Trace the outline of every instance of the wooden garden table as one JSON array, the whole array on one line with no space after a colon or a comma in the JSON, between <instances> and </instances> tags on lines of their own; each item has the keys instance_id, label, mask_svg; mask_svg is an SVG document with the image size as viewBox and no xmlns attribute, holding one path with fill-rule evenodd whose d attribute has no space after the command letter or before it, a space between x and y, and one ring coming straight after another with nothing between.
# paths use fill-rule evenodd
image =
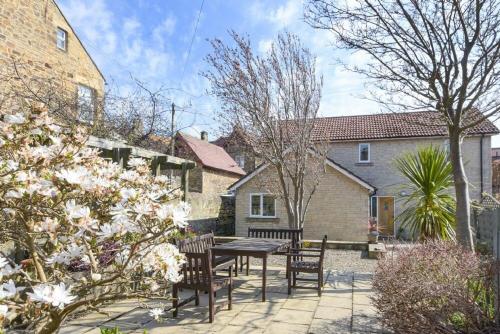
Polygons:
<instances>
[{"instance_id":1,"label":"wooden garden table","mask_svg":"<svg viewBox=\"0 0 500 334\"><path fill-rule=\"evenodd\" d=\"M248 256L262 259L263 264L262 273L262 301L266 301L266 282L267 260L269 255L279 251L283 251L289 249L291 245L291 240L275 239L245 238L222 244L216 245L211 248L213 256L220 256L224 255L233 256Z\"/></svg>"}]
</instances>

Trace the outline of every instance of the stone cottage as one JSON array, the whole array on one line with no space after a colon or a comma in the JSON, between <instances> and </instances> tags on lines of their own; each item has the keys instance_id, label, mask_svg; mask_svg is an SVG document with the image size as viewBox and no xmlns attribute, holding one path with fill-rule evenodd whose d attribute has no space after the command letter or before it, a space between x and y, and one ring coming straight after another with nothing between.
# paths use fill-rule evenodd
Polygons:
<instances>
[{"instance_id":1,"label":"stone cottage","mask_svg":"<svg viewBox=\"0 0 500 334\"><path fill-rule=\"evenodd\" d=\"M62 91L57 93L60 97L63 93L72 98L76 97L78 119L85 122L92 122L95 116L97 98L103 96L105 81L104 77L83 44L54 0L2 0L0 6L0 75L7 75L13 68L13 64L17 65L19 70L32 85L36 79L44 79L39 82L46 82L50 81Z\"/></svg>"},{"instance_id":2,"label":"stone cottage","mask_svg":"<svg viewBox=\"0 0 500 334\"><path fill-rule=\"evenodd\" d=\"M218 218L223 204L223 197L227 192L227 188L234 183L245 174L245 171L239 167L235 161L220 147L208 142L208 136L206 132L201 132L201 138L197 138L180 132L176 137L176 156L194 161L197 165L194 169L190 170L188 184L189 191L187 197L188 201L192 207L191 221L192 225L202 224L206 222L212 222Z\"/></svg>"},{"instance_id":3,"label":"stone cottage","mask_svg":"<svg viewBox=\"0 0 500 334\"><path fill-rule=\"evenodd\" d=\"M320 182L317 193L313 195L304 226L304 237L308 239L320 239L326 233L330 240L357 241L367 241L367 235L369 218L377 220L379 232L386 235L405 234L396 218L403 211L403 202L409 192L404 186L406 180L397 172L393 159L407 152L414 152L420 147L431 145L448 148L447 129L433 112L411 112L320 118L316 120L314 140L323 143L327 142L329 147L325 164L326 172ZM288 227L285 210L281 202L262 187L261 179L274 172L264 164L229 188L235 194L236 208L236 236L246 236L248 226L270 227ZM483 192L492 193L491 136L500 132L490 121L486 120L470 129L463 141L463 159L470 186L470 193L473 200L480 200ZM470 116L477 117L477 113Z\"/></svg>"}]
</instances>

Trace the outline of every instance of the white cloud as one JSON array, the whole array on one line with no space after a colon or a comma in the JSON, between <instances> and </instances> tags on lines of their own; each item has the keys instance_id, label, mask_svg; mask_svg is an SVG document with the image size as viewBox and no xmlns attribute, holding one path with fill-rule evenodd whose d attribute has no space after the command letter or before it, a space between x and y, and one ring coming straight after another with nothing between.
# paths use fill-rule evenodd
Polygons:
<instances>
[{"instance_id":1,"label":"white cloud","mask_svg":"<svg viewBox=\"0 0 500 334\"><path fill-rule=\"evenodd\" d=\"M165 37L169 37L170 36L174 33L177 21L175 17L171 14L166 18L157 26L153 29L153 38L158 47L163 48L165 47Z\"/></svg>"},{"instance_id":2,"label":"white cloud","mask_svg":"<svg viewBox=\"0 0 500 334\"><path fill-rule=\"evenodd\" d=\"M273 41L272 39L262 39L264 40L260 40L258 45L258 49L260 53L267 53L271 49Z\"/></svg>"},{"instance_id":3,"label":"white cloud","mask_svg":"<svg viewBox=\"0 0 500 334\"><path fill-rule=\"evenodd\" d=\"M125 36L126 37L137 34L138 33L140 28L141 28L141 24L137 19L132 17L133 18L125 18L123 22L123 32Z\"/></svg>"}]
</instances>

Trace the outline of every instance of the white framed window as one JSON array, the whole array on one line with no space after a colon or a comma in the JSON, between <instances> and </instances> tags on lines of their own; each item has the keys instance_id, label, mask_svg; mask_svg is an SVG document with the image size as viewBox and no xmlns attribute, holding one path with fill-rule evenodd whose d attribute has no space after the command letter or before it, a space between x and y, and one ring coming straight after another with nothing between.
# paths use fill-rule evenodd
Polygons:
<instances>
[{"instance_id":1,"label":"white framed window","mask_svg":"<svg viewBox=\"0 0 500 334\"><path fill-rule=\"evenodd\" d=\"M95 105L95 91L91 88L87 86L79 84L77 93L78 115L78 120L85 122L92 122L94 117Z\"/></svg>"},{"instance_id":2,"label":"white framed window","mask_svg":"<svg viewBox=\"0 0 500 334\"><path fill-rule=\"evenodd\" d=\"M261 217L272 218L276 217L276 201L275 196L268 194L250 194L250 211L249 213L250 217Z\"/></svg>"},{"instance_id":3,"label":"white framed window","mask_svg":"<svg viewBox=\"0 0 500 334\"><path fill-rule=\"evenodd\" d=\"M366 162L370 162L370 144L368 143L360 143L359 146L359 162L361 163Z\"/></svg>"},{"instance_id":4,"label":"white framed window","mask_svg":"<svg viewBox=\"0 0 500 334\"><path fill-rule=\"evenodd\" d=\"M245 156L243 155L236 155L234 159L237 164L240 168L244 168L245 166Z\"/></svg>"},{"instance_id":5,"label":"white framed window","mask_svg":"<svg viewBox=\"0 0 500 334\"><path fill-rule=\"evenodd\" d=\"M63 29L59 27L58 26L56 33L56 44L59 49L65 51L67 51L67 32Z\"/></svg>"}]
</instances>

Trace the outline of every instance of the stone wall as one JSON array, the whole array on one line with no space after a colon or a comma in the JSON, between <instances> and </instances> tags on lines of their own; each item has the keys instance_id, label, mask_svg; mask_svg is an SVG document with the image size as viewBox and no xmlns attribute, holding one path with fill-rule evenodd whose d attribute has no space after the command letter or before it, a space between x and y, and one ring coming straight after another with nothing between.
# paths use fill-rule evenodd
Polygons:
<instances>
[{"instance_id":1,"label":"stone wall","mask_svg":"<svg viewBox=\"0 0 500 334\"><path fill-rule=\"evenodd\" d=\"M201 175L197 175L199 179L201 177L202 188L201 191L189 191L187 198L192 208L191 216L190 218L194 220L202 219L215 218L219 217L222 200L221 195L227 194L227 188L239 179L239 175L232 174L203 167L201 170Z\"/></svg>"},{"instance_id":2,"label":"stone wall","mask_svg":"<svg viewBox=\"0 0 500 334\"><path fill-rule=\"evenodd\" d=\"M0 67L6 68L12 66L13 59L20 64L22 64L28 75L41 78L52 78L76 95L76 84L82 84L92 88L102 97L104 89L104 79L78 39L73 30L52 0L2 0L0 6ZM67 51L61 50L56 45L56 30L59 26L67 32Z\"/></svg>"},{"instance_id":3,"label":"stone wall","mask_svg":"<svg viewBox=\"0 0 500 334\"><path fill-rule=\"evenodd\" d=\"M369 210L369 191L354 181L327 165L325 172L321 177L320 181L307 212L304 227L304 239L320 239L326 234L329 240L340 241L367 241ZM250 194L255 193L269 192L262 185L262 180L267 180L275 177L272 169L268 168L237 189L235 214L236 236L247 236L248 227L279 228L289 228L286 210L281 199L276 199L276 218L249 218L250 202Z\"/></svg>"}]
</instances>

